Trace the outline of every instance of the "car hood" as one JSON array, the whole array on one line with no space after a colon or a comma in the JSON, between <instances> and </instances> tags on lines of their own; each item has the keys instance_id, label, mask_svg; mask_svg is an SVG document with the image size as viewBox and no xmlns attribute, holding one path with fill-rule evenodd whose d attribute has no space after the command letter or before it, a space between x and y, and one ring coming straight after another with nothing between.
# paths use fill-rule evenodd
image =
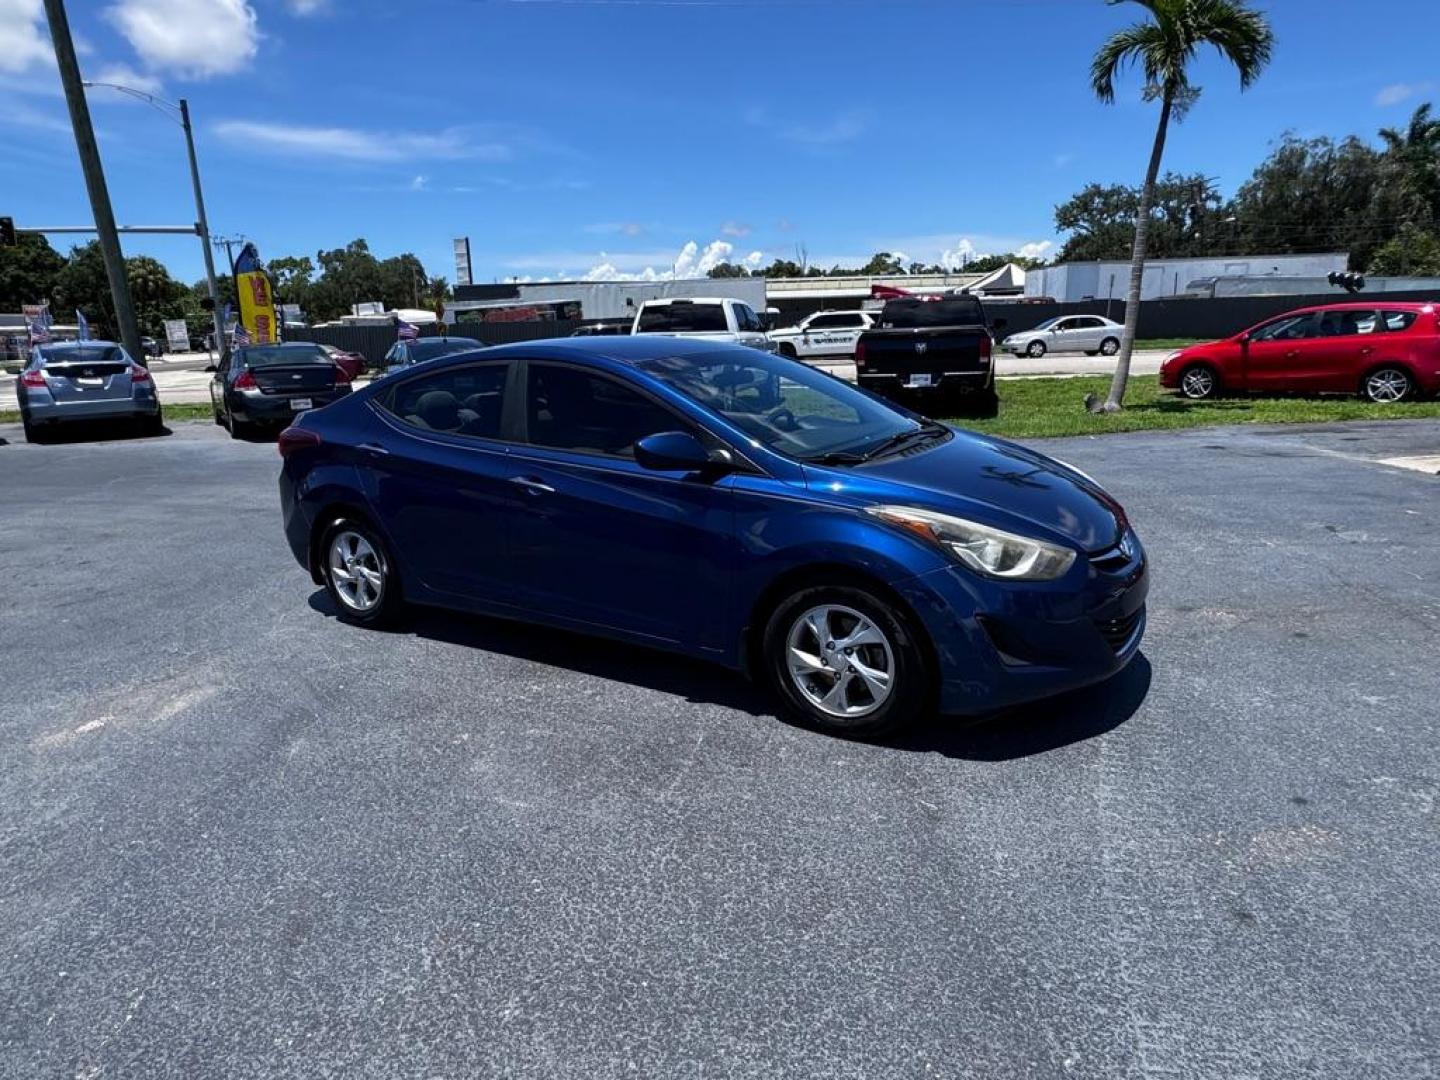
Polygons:
<instances>
[{"instance_id":1,"label":"car hood","mask_svg":"<svg viewBox=\"0 0 1440 1080\"><path fill-rule=\"evenodd\" d=\"M895 503L932 509L1034 536L1062 540L1090 553L1115 545L1125 527L1124 512L1116 501L1094 481L1061 462L1014 443L958 431L947 443L883 458L856 468L806 468L808 483L861 504Z\"/></svg>"}]
</instances>

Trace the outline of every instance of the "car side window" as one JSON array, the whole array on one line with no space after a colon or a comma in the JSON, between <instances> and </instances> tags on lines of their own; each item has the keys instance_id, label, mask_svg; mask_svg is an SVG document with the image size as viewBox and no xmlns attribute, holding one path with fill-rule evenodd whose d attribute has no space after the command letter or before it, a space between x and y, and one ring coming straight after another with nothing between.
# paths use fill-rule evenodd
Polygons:
<instances>
[{"instance_id":1,"label":"car side window","mask_svg":"<svg viewBox=\"0 0 1440 1080\"><path fill-rule=\"evenodd\" d=\"M1315 337L1341 337L1374 333L1376 326L1376 315L1375 311L1359 310L1322 311L1319 318Z\"/></svg>"},{"instance_id":2,"label":"car side window","mask_svg":"<svg viewBox=\"0 0 1440 1080\"><path fill-rule=\"evenodd\" d=\"M1295 315L1285 316L1264 325L1251 334L1251 341L1283 341L1304 339L1314 336L1315 317L1312 312Z\"/></svg>"},{"instance_id":3,"label":"car side window","mask_svg":"<svg viewBox=\"0 0 1440 1080\"><path fill-rule=\"evenodd\" d=\"M386 397L383 407L402 422L417 429L461 436L492 439L499 437L505 387L511 366L508 362L448 368L400 383Z\"/></svg>"},{"instance_id":4,"label":"car side window","mask_svg":"<svg viewBox=\"0 0 1440 1080\"><path fill-rule=\"evenodd\" d=\"M1412 311L1394 310L1387 310L1380 313L1384 323L1384 332L1402 332L1409 329L1416 321L1417 313Z\"/></svg>"},{"instance_id":5,"label":"car side window","mask_svg":"<svg viewBox=\"0 0 1440 1080\"><path fill-rule=\"evenodd\" d=\"M526 440L533 446L621 458L634 458L634 443L648 435L679 430L694 433L694 427L651 399L613 379L564 365L532 362L528 365L526 404Z\"/></svg>"}]
</instances>

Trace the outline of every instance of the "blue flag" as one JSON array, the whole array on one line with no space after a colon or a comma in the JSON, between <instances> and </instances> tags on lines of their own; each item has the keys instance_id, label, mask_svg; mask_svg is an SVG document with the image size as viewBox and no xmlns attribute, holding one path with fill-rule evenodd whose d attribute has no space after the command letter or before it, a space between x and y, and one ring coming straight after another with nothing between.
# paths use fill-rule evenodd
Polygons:
<instances>
[{"instance_id":1,"label":"blue flag","mask_svg":"<svg viewBox=\"0 0 1440 1080\"><path fill-rule=\"evenodd\" d=\"M78 340L83 341L87 341L91 340L91 336L88 321L80 310L76 308L76 313L78 329Z\"/></svg>"}]
</instances>

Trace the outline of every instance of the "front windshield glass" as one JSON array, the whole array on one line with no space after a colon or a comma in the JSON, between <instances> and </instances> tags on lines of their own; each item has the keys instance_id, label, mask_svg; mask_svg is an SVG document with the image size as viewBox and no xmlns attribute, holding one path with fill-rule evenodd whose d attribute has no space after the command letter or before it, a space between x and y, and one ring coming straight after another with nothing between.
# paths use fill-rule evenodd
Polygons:
<instances>
[{"instance_id":1,"label":"front windshield glass","mask_svg":"<svg viewBox=\"0 0 1440 1080\"><path fill-rule=\"evenodd\" d=\"M1057 324L1061 319L1057 317L1045 321L1034 327L1034 331L1040 331L1047 330Z\"/></svg>"},{"instance_id":2,"label":"front windshield glass","mask_svg":"<svg viewBox=\"0 0 1440 1080\"><path fill-rule=\"evenodd\" d=\"M837 379L803 364L757 350L739 347L642 361L636 368L658 379L739 428L765 448L802 460L817 461L833 454L864 454L898 436L922 428L919 422Z\"/></svg>"}]
</instances>

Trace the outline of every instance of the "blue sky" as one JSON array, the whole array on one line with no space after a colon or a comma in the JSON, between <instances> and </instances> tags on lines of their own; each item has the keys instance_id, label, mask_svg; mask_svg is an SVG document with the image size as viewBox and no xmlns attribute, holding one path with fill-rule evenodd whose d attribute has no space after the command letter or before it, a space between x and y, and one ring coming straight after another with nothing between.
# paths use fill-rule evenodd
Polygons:
<instances>
[{"instance_id":1,"label":"blue sky","mask_svg":"<svg viewBox=\"0 0 1440 1080\"><path fill-rule=\"evenodd\" d=\"M882 248L924 260L1055 244L1052 207L1089 181L1138 181L1156 119L1131 77L1114 106L1100 106L1087 91L1087 65L1096 45L1142 10L1089 0L551 0L69 0L84 75L190 99L213 232L255 239L264 257L311 253L365 236L379 256L413 250L433 273L453 278L450 238L471 237L476 280L702 269L716 259L792 257L801 246L817 264L860 262ZM1230 193L1282 132L1340 135L1402 124L1419 101L1440 96L1440 6L1433 0L1376 0L1363 20L1350 0L1261 0L1278 33L1276 59L1257 86L1242 96L1231 73L1206 56L1195 73L1205 92L1189 119L1171 134L1167 168L1205 171ZM38 0L0 0L0 210L23 224L85 223L90 214ZM155 110L103 90L90 97L116 213L122 224L186 223L194 218L180 129ZM126 253L152 253L187 281L203 272L198 240L130 237Z\"/></svg>"}]
</instances>

